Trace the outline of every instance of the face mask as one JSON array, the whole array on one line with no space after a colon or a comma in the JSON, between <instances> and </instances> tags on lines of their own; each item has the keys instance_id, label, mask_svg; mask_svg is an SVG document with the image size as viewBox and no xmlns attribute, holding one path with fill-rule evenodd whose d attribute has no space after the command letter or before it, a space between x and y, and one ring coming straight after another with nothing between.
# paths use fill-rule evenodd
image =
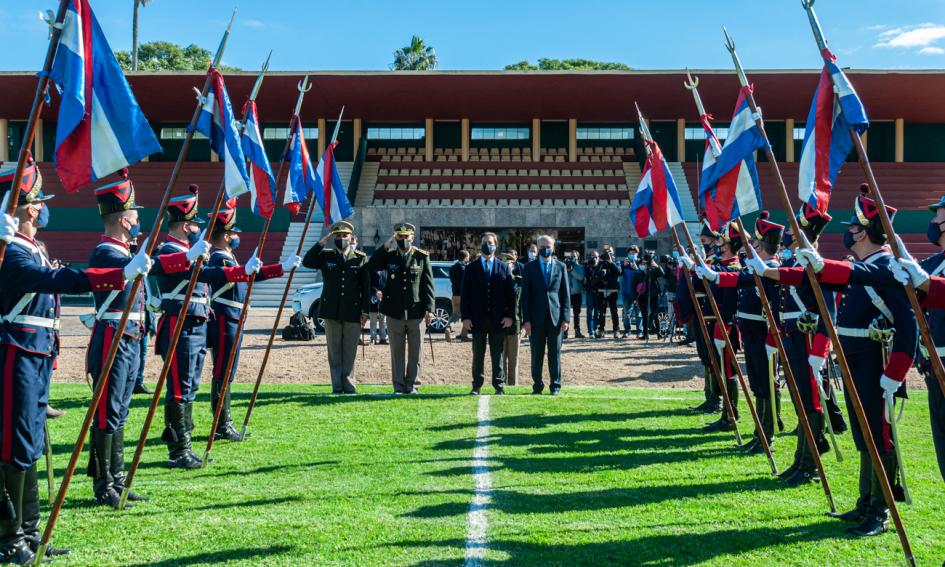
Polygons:
<instances>
[{"instance_id":1,"label":"face mask","mask_svg":"<svg viewBox=\"0 0 945 567\"><path fill-rule=\"evenodd\" d=\"M709 255L713 250L713 245L711 244L703 244L703 248L704 252L705 255Z\"/></svg>"},{"instance_id":2,"label":"face mask","mask_svg":"<svg viewBox=\"0 0 945 567\"><path fill-rule=\"evenodd\" d=\"M784 248L790 248L790 247L793 243L793 236L794 235L785 233L783 236L782 240L782 244Z\"/></svg>"},{"instance_id":3,"label":"face mask","mask_svg":"<svg viewBox=\"0 0 945 567\"><path fill-rule=\"evenodd\" d=\"M400 250L404 251L408 249L409 245L409 241L405 239L399 239L395 242L397 242L397 246Z\"/></svg>"},{"instance_id":4,"label":"face mask","mask_svg":"<svg viewBox=\"0 0 945 567\"><path fill-rule=\"evenodd\" d=\"M137 239L140 234L141 230L141 226L140 222L130 227L129 231L129 235L131 239Z\"/></svg>"},{"instance_id":5,"label":"face mask","mask_svg":"<svg viewBox=\"0 0 945 567\"><path fill-rule=\"evenodd\" d=\"M593 265L597 263L598 262L598 258L596 257L591 257L590 259L590 263Z\"/></svg>"},{"instance_id":6,"label":"face mask","mask_svg":"<svg viewBox=\"0 0 945 567\"><path fill-rule=\"evenodd\" d=\"M783 261L787 261L792 259L793 257L793 251L789 249L785 249L780 252L780 256L782 260Z\"/></svg>"},{"instance_id":7,"label":"face mask","mask_svg":"<svg viewBox=\"0 0 945 567\"><path fill-rule=\"evenodd\" d=\"M347 250L350 246L350 242L342 238L335 238L334 241L336 248L340 250Z\"/></svg>"},{"instance_id":8,"label":"face mask","mask_svg":"<svg viewBox=\"0 0 945 567\"><path fill-rule=\"evenodd\" d=\"M550 258L552 255L553 251L551 247L544 247L540 248L539 253L543 258Z\"/></svg>"},{"instance_id":9,"label":"face mask","mask_svg":"<svg viewBox=\"0 0 945 567\"><path fill-rule=\"evenodd\" d=\"M231 239L230 244L231 251L234 251L238 249L241 241L240 240L240 236L239 238L238 236Z\"/></svg>"},{"instance_id":10,"label":"face mask","mask_svg":"<svg viewBox=\"0 0 945 567\"><path fill-rule=\"evenodd\" d=\"M937 246L941 237L942 233L941 223L933 219L930 223L927 232L927 236L930 243Z\"/></svg>"},{"instance_id":11,"label":"face mask","mask_svg":"<svg viewBox=\"0 0 945 567\"><path fill-rule=\"evenodd\" d=\"M534 260L536 257L536 252L530 251L527 253L529 260Z\"/></svg>"},{"instance_id":12,"label":"face mask","mask_svg":"<svg viewBox=\"0 0 945 567\"><path fill-rule=\"evenodd\" d=\"M715 255L721 255L721 246L717 244L716 244L712 246L712 254Z\"/></svg>"},{"instance_id":13,"label":"face mask","mask_svg":"<svg viewBox=\"0 0 945 567\"><path fill-rule=\"evenodd\" d=\"M495 250L495 245L488 243L482 243L481 246L481 251L484 256L492 256Z\"/></svg>"},{"instance_id":14,"label":"face mask","mask_svg":"<svg viewBox=\"0 0 945 567\"><path fill-rule=\"evenodd\" d=\"M856 242L854 238L855 234L849 231L846 231L843 236L843 242L844 246L848 249L852 249L853 246Z\"/></svg>"},{"instance_id":15,"label":"face mask","mask_svg":"<svg viewBox=\"0 0 945 567\"><path fill-rule=\"evenodd\" d=\"M192 232L187 234L187 240L190 247L192 247L198 243L200 239L200 232Z\"/></svg>"},{"instance_id":16,"label":"face mask","mask_svg":"<svg viewBox=\"0 0 945 567\"><path fill-rule=\"evenodd\" d=\"M37 228L44 228L48 226L50 215L50 210L48 205L42 204L36 223Z\"/></svg>"},{"instance_id":17,"label":"face mask","mask_svg":"<svg viewBox=\"0 0 945 567\"><path fill-rule=\"evenodd\" d=\"M630 261L635 261L637 258L636 254L629 254L627 258Z\"/></svg>"}]
</instances>

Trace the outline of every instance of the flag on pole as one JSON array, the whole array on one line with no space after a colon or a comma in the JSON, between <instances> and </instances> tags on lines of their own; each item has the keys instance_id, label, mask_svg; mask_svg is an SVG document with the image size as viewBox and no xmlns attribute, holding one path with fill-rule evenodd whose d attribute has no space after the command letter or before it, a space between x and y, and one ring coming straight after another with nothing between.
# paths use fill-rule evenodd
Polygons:
<instances>
[{"instance_id":1,"label":"flag on pole","mask_svg":"<svg viewBox=\"0 0 945 567\"><path fill-rule=\"evenodd\" d=\"M270 163L267 157L260 133L258 117L255 102L249 99L244 106L243 116L247 118L241 139L243 151L250 163L249 180L249 188L252 210L255 214L264 218L270 218L273 212L276 195L276 182L274 178Z\"/></svg>"},{"instance_id":2,"label":"flag on pole","mask_svg":"<svg viewBox=\"0 0 945 567\"><path fill-rule=\"evenodd\" d=\"M294 136L289 151L289 170L286 181L286 187L284 193L284 206L290 210L292 214L298 214L302 203L308 196L310 191L320 189L318 179L312 165L300 121L297 117L294 121Z\"/></svg>"},{"instance_id":3,"label":"flag on pole","mask_svg":"<svg viewBox=\"0 0 945 567\"><path fill-rule=\"evenodd\" d=\"M707 156L712 154L711 164L704 168L699 193L704 205L714 204L714 213L710 213L710 206L704 207L712 229L717 231L726 223L740 216L762 209L762 201L754 156L754 152L766 145L764 136L757 125L748 103L751 85L740 89L735 109L724 146L718 152L718 138L711 131L711 125L703 119L703 127L707 129L707 146L713 145L718 154L707 150Z\"/></svg>"},{"instance_id":4,"label":"flag on pole","mask_svg":"<svg viewBox=\"0 0 945 567\"><path fill-rule=\"evenodd\" d=\"M652 235L684 221L677 188L659 146L653 141L646 142L650 151L644 166L642 179L633 199L630 215L638 236L643 237Z\"/></svg>"},{"instance_id":5,"label":"flag on pole","mask_svg":"<svg viewBox=\"0 0 945 567\"><path fill-rule=\"evenodd\" d=\"M827 211L832 188L837 176L853 145L849 131L851 127L859 136L869 127L869 121L864 107L856 92L842 71L836 64L836 57L828 50L824 50L823 55L825 63L813 99L807 120L799 167L799 198L823 215Z\"/></svg>"},{"instance_id":6,"label":"flag on pole","mask_svg":"<svg viewBox=\"0 0 945 567\"><path fill-rule=\"evenodd\" d=\"M721 143L711 126L712 114L703 114L700 119L706 138L698 195L705 218L713 230L718 231L722 224L719 220L711 184L706 184L705 181L711 179L715 167L716 157L721 151Z\"/></svg>"},{"instance_id":7,"label":"flag on pole","mask_svg":"<svg viewBox=\"0 0 945 567\"><path fill-rule=\"evenodd\" d=\"M88 0L70 0L65 13L60 41L50 73L50 78L57 86L62 96L56 130L55 165L61 180L68 191L74 191L112 173L138 162L149 155L160 152L161 148L128 83L90 7Z\"/></svg>"},{"instance_id":8,"label":"flag on pole","mask_svg":"<svg viewBox=\"0 0 945 567\"><path fill-rule=\"evenodd\" d=\"M324 213L324 222L326 226L347 218L353 214L353 210L347 198L345 189L342 183L332 151L339 142L335 141L327 147L320 161L315 173L317 179L321 180L322 191L316 194L320 205Z\"/></svg>"},{"instance_id":9,"label":"flag on pole","mask_svg":"<svg viewBox=\"0 0 945 567\"><path fill-rule=\"evenodd\" d=\"M211 149L224 161L224 178L227 197L234 198L249 191L249 177L246 170L245 157L240 142L239 128L236 121L222 75L212 66L208 72L210 79L210 87L199 114L195 129L209 138Z\"/></svg>"}]
</instances>

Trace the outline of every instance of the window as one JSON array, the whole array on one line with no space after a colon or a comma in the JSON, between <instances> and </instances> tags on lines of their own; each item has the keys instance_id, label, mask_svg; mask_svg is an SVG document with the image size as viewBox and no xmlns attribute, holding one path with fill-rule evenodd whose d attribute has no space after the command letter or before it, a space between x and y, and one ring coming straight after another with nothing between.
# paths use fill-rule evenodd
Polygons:
<instances>
[{"instance_id":1,"label":"window","mask_svg":"<svg viewBox=\"0 0 945 567\"><path fill-rule=\"evenodd\" d=\"M800 127L794 127L793 132L793 139L796 140L800 140L800 141L804 140L806 127L802 126Z\"/></svg>"},{"instance_id":2,"label":"window","mask_svg":"<svg viewBox=\"0 0 945 567\"><path fill-rule=\"evenodd\" d=\"M289 128L269 127L263 128L263 140L287 140L290 132ZM302 129L304 137L308 140L314 140L318 138L318 128L303 128Z\"/></svg>"},{"instance_id":3,"label":"window","mask_svg":"<svg viewBox=\"0 0 945 567\"><path fill-rule=\"evenodd\" d=\"M506 127L499 127L495 128L489 127L473 127L471 133L471 140L528 140L530 135L530 128Z\"/></svg>"},{"instance_id":4,"label":"window","mask_svg":"<svg viewBox=\"0 0 945 567\"><path fill-rule=\"evenodd\" d=\"M686 140L706 140L705 130L701 127L686 127L684 135ZM715 127L713 130L720 141L724 141L727 137L729 128L725 127Z\"/></svg>"},{"instance_id":5,"label":"window","mask_svg":"<svg viewBox=\"0 0 945 567\"><path fill-rule=\"evenodd\" d=\"M576 133L577 140L632 140L634 137L634 129L627 127L578 127Z\"/></svg>"},{"instance_id":6,"label":"window","mask_svg":"<svg viewBox=\"0 0 945 567\"><path fill-rule=\"evenodd\" d=\"M425 128L419 127L369 127L367 131L367 136L369 140L421 140L425 138Z\"/></svg>"},{"instance_id":7,"label":"window","mask_svg":"<svg viewBox=\"0 0 945 567\"><path fill-rule=\"evenodd\" d=\"M162 127L160 130L160 138L163 140L185 140L187 129L184 127ZM207 139L205 135L199 132L195 132L194 139Z\"/></svg>"}]
</instances>

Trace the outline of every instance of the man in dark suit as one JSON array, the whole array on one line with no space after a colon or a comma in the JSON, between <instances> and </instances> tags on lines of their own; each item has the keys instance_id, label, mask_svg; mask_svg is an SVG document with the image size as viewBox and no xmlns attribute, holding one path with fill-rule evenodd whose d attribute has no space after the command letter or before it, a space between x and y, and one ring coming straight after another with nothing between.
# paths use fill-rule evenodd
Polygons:
<instances>
[{"instance_id":1,"label":"man in dark suit","mask_svg":"<svg viewBox=\"0 0 945 567\"><path fill-rule=\"evenodd\" d=\"M551 395L558 395L561 387L560 353L563 333L568 331L571 315L570 293L566 268L563 263L553 258L555 240L547 234L538 238L538 260L527 264L524 271L521 298L522 322L526 333L530 336L533 394L541 394L544 388L542 372L546 346L547 345Z\"/></svg>"},{"instance_id":2,"label":"man in dark suit","mask_svg":"<svg viewBox=\"0 0 945 567\"><path fill-rule=\"evenodd\" d=\"M492 370L492 383L497 395L504 394L505 377L503 367L503 354L506 329L512 326L515 313L515 297L511 270L507 264L495 256L497 237L493 232L485 232L481 239L481 256L467 266L463 276L460 305L464 333L471 332L473 338L472 387L471 394L478 395L484 382L484 361L487 342L489 347Z\"/></svg>"}]
</instances>

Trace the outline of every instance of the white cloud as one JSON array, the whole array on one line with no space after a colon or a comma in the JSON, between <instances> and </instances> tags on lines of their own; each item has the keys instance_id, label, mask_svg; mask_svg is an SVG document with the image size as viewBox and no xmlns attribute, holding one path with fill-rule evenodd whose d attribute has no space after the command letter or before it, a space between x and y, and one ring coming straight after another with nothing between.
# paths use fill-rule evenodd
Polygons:
<instances>
[{"instance_id":1,"label":"white cloud","mask_svg":"<svg viewBox=\"0 0 945 567\"><path fill-rule=\"evenodd\" d=\"M919 54L928 55L940 55L945 54L945 49L938 47L925 47L919 50Z\"/></svg>"},{"instance_id":2,"label":"white cloud","mask_svg":"<svg viewBox=\"0 0 945 567\"><path fill-rule=\"evenodd\" d=\"M914 26L901 27L885 30L878 34L877 42L873 47L887 48L916 49L918 53L923 54L935 55L945 53L945 49L934 45L945 38L945 25L929 23L922 23Z\"/></svg>"},{"instance_id":3,"label":"white cloud","mask_svg":"<svg viewBox=\"0 0 945 567\"><path fill-rule=\"evenodd\" d=\"M265 27L266 23L260 20L252 19L241 20L242 25L249 28L254 28L256 29Z\"/></svg>"}]
</instances>

